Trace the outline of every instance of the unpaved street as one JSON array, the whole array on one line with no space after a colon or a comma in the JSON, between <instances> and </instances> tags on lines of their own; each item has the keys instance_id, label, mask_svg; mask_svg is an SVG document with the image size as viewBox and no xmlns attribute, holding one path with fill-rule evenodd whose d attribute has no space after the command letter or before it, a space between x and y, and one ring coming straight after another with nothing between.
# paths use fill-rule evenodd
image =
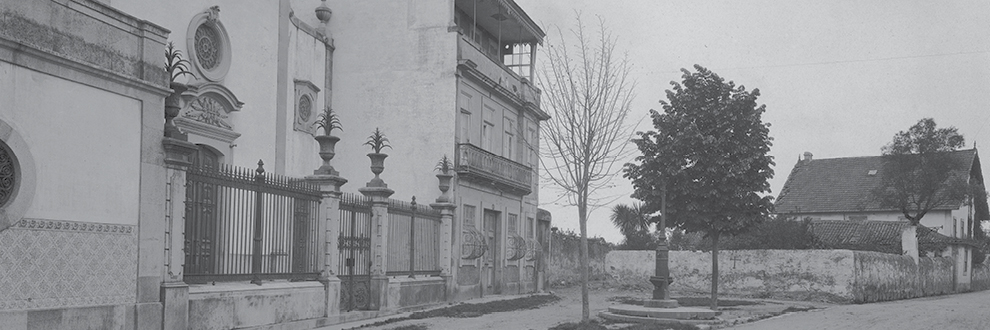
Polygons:
<instances>
[{"instance_id":1,"label":"unpaved street","mask_svg":"<svg viewBox=\"0 0 990 330\"><path fill-rule=\"evenodd\" d=\"M734 327L733 329L787 330L796 329L821 330L830 329L894 329L898 330L959 329L990 329L990 291L979 292L861 305L838 305L823 310L795 313Z\"/></svg>"}]
</instances>

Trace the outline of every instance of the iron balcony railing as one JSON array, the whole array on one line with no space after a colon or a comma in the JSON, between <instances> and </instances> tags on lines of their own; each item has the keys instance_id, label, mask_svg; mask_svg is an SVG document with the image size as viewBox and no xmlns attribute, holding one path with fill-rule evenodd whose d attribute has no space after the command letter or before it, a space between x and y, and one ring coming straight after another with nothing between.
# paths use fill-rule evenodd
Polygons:
<instances>
[{"instance_id":1,"label":"iron balcony railing","mask_svg":"<svg viewBox=\"0 0 990 330\"><path fill-rule=\"evenodd\" d=\"M458 156L455 161L455 166L460 177L469 180L473 180L491 183L497 186L501 189L505 189L520 195L529 195L532 191L533 170L529 167L524 165L494 154L471 144L458 144Z\"/></svg>"}]
</instances>

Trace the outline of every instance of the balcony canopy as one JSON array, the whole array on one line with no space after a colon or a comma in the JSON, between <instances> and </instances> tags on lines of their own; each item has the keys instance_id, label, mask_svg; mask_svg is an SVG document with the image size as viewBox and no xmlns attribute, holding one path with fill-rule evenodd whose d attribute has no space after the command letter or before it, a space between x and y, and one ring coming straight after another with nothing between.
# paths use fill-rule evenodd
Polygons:
<instances>
[{"instance_id":1,"label":"balcony canopy","mask_svg":"<svg viewBox=\"0 0 990 330\"><path fill-rule=\"evenodd\" d=\"M476 24L490 33L499 36L502 44L527 43L542 43L545 33L513 0L455 0L456 7L475 20Z\"/></svg>"}]
</instances>

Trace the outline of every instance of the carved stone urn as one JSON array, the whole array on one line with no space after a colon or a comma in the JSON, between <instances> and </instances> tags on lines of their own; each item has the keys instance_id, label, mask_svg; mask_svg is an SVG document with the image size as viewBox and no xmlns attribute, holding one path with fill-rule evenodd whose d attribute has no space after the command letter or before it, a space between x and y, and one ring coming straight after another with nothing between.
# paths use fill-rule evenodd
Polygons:
<instances>
[{"instance_id":1,"label":"carved stone urn","mask_svg":"<svg viewBox=\"0 0 990 330\"><path fill-rule=\"evenodd\" d=\"M323 164L318 169L314 171L314 174L340 175L330 164L330 161L335 157L335 145L340 139L339 137L327 135L321 135L313 137L319 144L319 157L323 160Z\"/></svg>"},{"instance_id":2,"label":"carved stone urn","mask_svg":"<svg viewBox=\"0 0 990 330\"><path fill-rule=\"evenodd\" d=\"M384 182L379 176L384 170L384 160L389 155L382 153L371 153L367 154L371 161L371 171L376 175L366 186L373 187L388 187Z\"/></svg>"},{"instance_id":3,"label":"carved stone urn","mask_svg":"<svg viewBox=\"0 0 990 330\"><path fill-rule=\"evenodd\" d=\"M454 175L449 173L440 173L436 175L439 181L439 188L442 193L436 200L436 202L441 203L449 202L450 198L448 195L448 191L451 186L451 182Z\"/></svg>"},{"instance_id":4,"label":"carved stone urn","mask_svg":"<svg viewBox=\"0 0 990 330\"><path fill-rule=\"evenodd\" d=\"M175 125L173 121L175 117L177 117L181 108L181 94L189 88L181 83L171 82L170 87L174 92L165 98L165 122L164 135L167 137L173 138L181 140L186 140L185 136Z\"/></svg>"}]
</instances>

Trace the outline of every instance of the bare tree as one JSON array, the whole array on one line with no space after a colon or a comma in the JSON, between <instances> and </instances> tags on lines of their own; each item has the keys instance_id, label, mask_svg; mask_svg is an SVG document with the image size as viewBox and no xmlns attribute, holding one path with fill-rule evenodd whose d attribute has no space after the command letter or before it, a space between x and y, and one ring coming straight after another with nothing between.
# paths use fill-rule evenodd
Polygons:
<instances>
[{"instance_id":1,"label":"bare tree","mask_svg":"<svg viewBox=\"0 0 990 330\"><path fill-rule=\"evenodd\" d=\"M615 56L616 39L606 27L604 20L599 16L597 33L588 34L580 13L576 13L576 26L568 31L573 44L568 44L564 32L557 27L558 40L545 48L544 63L537 75L539 87L543 90L543 108L552 116L542 127L541 133L545 142L541 157L544 170L552 183L563 191L568 205L577 207L581 235L580 258L582 293L582 322L589 321L587 220L589 209L601 206L602 197L595 193L601 189L610 187L612 179L621 171L621 162L617 163L625 154L632 130L625 122L630 109L634 84L628 76L631 70L627 59Z\"/></svg>"}]
</instances>

